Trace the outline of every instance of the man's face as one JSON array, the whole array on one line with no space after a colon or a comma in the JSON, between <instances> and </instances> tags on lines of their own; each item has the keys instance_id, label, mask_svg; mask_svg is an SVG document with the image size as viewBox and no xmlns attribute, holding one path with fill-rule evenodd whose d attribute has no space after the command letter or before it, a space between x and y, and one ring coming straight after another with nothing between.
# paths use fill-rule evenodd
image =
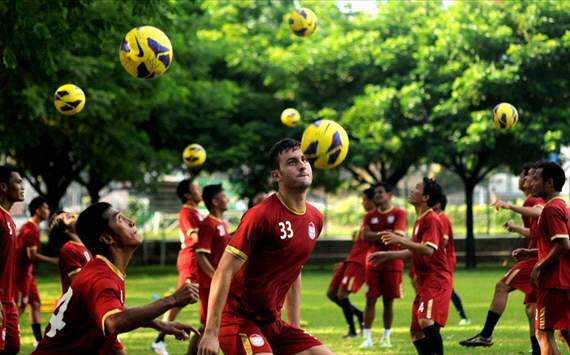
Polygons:
<instances>
[{"instance_id":1,"label":"man's face","mask_svg":"<svg viewBox=\"0 0 570 355\"><path fill-rule=\"evenodd\" d=\"M518 186L519 190L524 191L525 187L526 176L529 174L525 174L525 173L524 169L520 172L518 182Z\"/></svg>"},{"instance_id":2,"label":"man's face","mask_svg":"<svg viewBox=\"0 0 570 355\"><path fill-rule=\"evenodd\" d=\"M36 211L42 221L48 219L50 212L50 211L49 207L47 203L43 203Z\"/></svg>"},{"instance_id":3,"label":"man's face","mask_svg":"<svg viewBox=\"0 0 570 355\"><path fill-rule=\"evenodd\" d=\"M16 172L12 172L9 180L8 184L2 183L0 184L0 188L6 197L9 202L19 202L24 201L24 187L23 180L20 175L20 174Z\"/></svg>"},{"instance_id":4,"label":"man's face","mask_svg":"<svg viewBox=\"0 0 570 355\"><path fill-rule=\"evenodd\" d=\"M537 168L539 169L535 169L530 180L530 187L532 195L536 197L543 197L545 194L545 184L544 180L542 176L542 168Z\"/></svg>"},{"instance_id":5,"label":"man's face","mask_svg":"<svg viewBox=\"0 0 570 355\"><path fill-rule=\"evenodd\" d=\"M535 171L537 169L532 168L528 170L527 174L523 177L522 188L521 190L526 191L531 191L531 189L533 182ZM519 186L520 188L520 184L519 182Z\"/></svg>"},{"instance_id":6,"label":"man's face","mask_svg":"<svg viewBox=\"0 0 570 355\"><path fill-rule=\"evenodd\" d=\"M418 182L415 186L410 192L408 199L409 203L415 206L420 205L425 202L424 190L424 186L423 182Z\"/></svg>"},{"instance_id":7,"label":"man's face","mask_svg":"<svg viewBox=\"0 0 570 355\"><path fill-rule=\"evenodd\" d=\"M362 197L362 206L365 210L366 211L370 211L375 208L376 208L376 204L373 202L375 201L366 197L368 196L364 195Z\"/></svg>"},{"instance_id":8,"label":"man's face","mask_svg":"<svg viewBox=\"0 0 570 355\"><path fill-rule=\"evenodd\" d=\"M193 202L197 204L201 202L202 200L202 193L201 189L197 184L191 183L190 184L190 198Z\"/></svg>"},{"instance_id":9,"label":"man's face","mask_svg":"<svg viewBox=\"0 0 570 355\"><path fill-rule=\"evenodd\" d=\"M289 188L295 188L306 189L312 184L312 169L309 162L306 159L300 148L292 149L280 153L278 158L279 160L279 168L272 171L273 179L279 184Z\"/></svg>"},{"instance_id":10,"label":"man's face","mask_svg":"<svg viewBox=\"0 0 570 355\"><path fill-rule=\"evenodd\" d=\"M134 222L125 216L117 210L113 208L109 208L104 214L104 218L108 221L109 227L112 231L114 235L113 238L117 245L135 247L142 244L142 239L138 232Z\"/></svg>"},{"instance_id":11,"label":"man's face","mask_svg":"<svg viewBox=\"0 0 570 355\"><path fill-rule=\"evenodd\" d=\"M213 199L212 200L212 201L214 205L215 206L222 211L227 212L229 199L227 197L224 191L220 191L222 192L217 193Z\"/></svg>"},{"instance_id":12,"label":"man's face","mask_svg":"<svg viewBox=\"0 0 570 355\"><path fill-rule=\"evenodd\" d=\"M391 199L391 193L387 192L383 186L379 186L375 188L374 203L378 206L388 203Z\"/></svg>"}]
</instances>

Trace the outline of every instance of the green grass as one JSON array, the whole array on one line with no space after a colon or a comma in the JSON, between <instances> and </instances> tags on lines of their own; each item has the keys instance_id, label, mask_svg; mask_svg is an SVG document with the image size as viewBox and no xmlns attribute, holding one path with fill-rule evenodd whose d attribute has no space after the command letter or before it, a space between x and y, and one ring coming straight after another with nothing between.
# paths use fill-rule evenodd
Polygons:
<instances>
[{"instance_id":1,"label":"green grass","mask_svg":"<svg viewBox=\"0 0 570 355\"><path fill-rule=\"evenodd\" d=\"M446 353L451 354L526 354L530 347L527 323L522 302L522 293L516 291L511 293L508 306L499 323L494 334L494 346L489 349L464 348L458 345L458 341L475 334L479 331L485 319L495 284L506 270L497 268L483 268L476 270L458 270L456 274L455 288L462 298L468 315L472 320L472 325L464 327L456 326L460 318L451 304L448 324L442 331ZM369 350L358 349L361 339L344 340L340 337L347 331L340 308L326 299L325 293L332 271L306 271L303 276L302 317L309 324L305 328L326 344L337 354L372 354L381 352L387 354L415 354L415 350L409 338L410 309L413 298L413 293L406 276L404 283L404 299L395 302L395 318L392 334L393 348L388 351L380 350L379 346ZM131 307L149 303L153 294L161 296L169 291L176 283L175 267L134 267L129 270L127 278L127 305ZM120 336L129 354L150 354L149 347L155 336L155 331L147 329L140 329ZM59 294L60 286L57 274L38 276L39 287L44 305L52 302ZM22 355L31 353L32 336L27 315L21 319L22 345ZM198 325L198 305L190 305L179 316L179 320ZM185 354L186 344L167 337L167 346L172 354ZM377 318L374 325L373 334L377 343L381 330L381 309L377 307ZM360 308L364 307L364 295L362 291L351 297L352 302ZM48 322L50 317L48 313L42 313L43 328Z\"/></svg>"}]
</instances>

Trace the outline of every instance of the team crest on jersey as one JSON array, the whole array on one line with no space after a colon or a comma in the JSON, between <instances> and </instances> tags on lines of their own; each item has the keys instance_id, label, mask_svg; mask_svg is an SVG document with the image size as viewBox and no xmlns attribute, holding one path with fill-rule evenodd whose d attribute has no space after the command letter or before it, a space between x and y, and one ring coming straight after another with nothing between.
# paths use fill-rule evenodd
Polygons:
<instances>
[{"instance_id":1,"label":"team crest on jersey","mask_svg":"<svg viewBox=\"0 0 570 355\"><path fill-rule=\"evenodd\" d=\"M371 222L369 223L373 224L377 224L379 222L378 217L372 217L371 220Z\"/></svg>"},{"instance_id":2,"label":"team crest on jersey","mask_svg":"<svg viewBox=\"0 0 570 355\"><path fill-rule=\"evenodd\" d=\"M265 343L264 338L261 336L257 334L253 334L249 336L249 338L251 345L258 347L260 347L264 345Z\"/></svg>"},{"instance_id":3,"label":"team crest on jersey","mask_svg":"<svg viewBox=\"0 0 570 355\"><path fill-rule=\"evenodd\" d=\"M311 239L315 239L316 235L316 230L315 226L313 222L310 222L309 226L308 227L308 232L309 236Z\"/></svg>"},{"instance_id":4,"label":"team crest on jersey","mask_svg":"<svg viewBox=\"0 0 570 355\"><path fill-rule=\"evenodd\" d=\"M390 224L394 223L395 219L395 216L393 215L389 215L387 219L387 222Z\"/></svg>"}]
</instances>

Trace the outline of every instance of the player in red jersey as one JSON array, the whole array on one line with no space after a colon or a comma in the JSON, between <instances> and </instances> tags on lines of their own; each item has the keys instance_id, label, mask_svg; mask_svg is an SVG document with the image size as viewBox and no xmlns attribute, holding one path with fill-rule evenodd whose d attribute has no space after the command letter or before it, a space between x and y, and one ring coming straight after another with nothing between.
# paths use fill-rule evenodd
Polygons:
<instances>
[{"instance_id":1,"label":"player in red jersey","mask_svg":"<svg viewBox=\"0 0 570 355\"><path fill-rule=\"evenodd\" d=\"M19 173L14 167L8 166L0 166L0 355L17 354L20 348L18 317L18 312L14 297L15 293L15 287L14 283L16 263L16 247L17 243L16 226L9 212L13 204L24 200L24 190L23 181Z\"/></svg>"},{"instance_id":2,"label":"player in red jersey","mask_svg":"<svg viewBox=\"0 0 570 355\"><path fill-rule=\"evenodd\" d=\"M454 274L456 265L456 253L454 245L454 240L452 224L445 211L447 204L447 197L442 192L440 200L433 208L436 213L438 213L444 229L444 245L445 243L447 257L451 272ZM467 318L461 299L453 288L451 298L452 302L458 312L461 319L458 325L468 325L472 322Z\"/></svg>"},{"instance_id":3,"label":"player in red jersey","mask_svg":"<svg viewBox=\"0 0 570 355\"><path fill-rule=\"evenodd\" d=\"M348 338L357 337L354 321L354 316L357 317L360 326L362 329L363 316L363 312L352 305L348 297L350 293L357 293L365 280L365 275L366 257L370 243L362 239L362 235L363 229L362 228L357 232L353 246L345 261L339 264L334 273L327 292L327 297L341 308L349 328L347 334L343 337ZM362 196L362 206L367 213L375 208L374 197L375 189L371 187L363 191Z\"/></svg>"},{"instance_id":4,"label":"player in red jersey","mask_svg":"<svg viewBox=\"0 0 570 355\"><path fill-rule=\"evenodd\" d=\"M377 299L382 296L384 309L383 314L384 331L380 343L380 347L391 347L390 332L393 321L393 299L402 297L402 282L403 260L391 260L390 261L374 264L366 263L366 281L368 289L366 293L366 304L364 314L364 327L363 332L364 340L360 347L365 348L373 346L371 327L375 318L375 307ZM363 223L363 239L370 243L369 254L377 251L400 250L398 245L387 245L381 242L379 232L389 230L404 236L407 223L407 218L404 210L400 208L393 208L391 202L393 186L385 182L381 182L375 189L375 200L376 208L365 215Z\"/></svg>"},{"instance_id":5,"label":"player in red jersey","mask_svg":"<svg viewBox=\"0 0 570 355\"><path fill-rule=\"evenodd\" d=\"M441 188L438 183L431 179L425 178L410 192L409 201L415 208L417 216L411 240L391 231L384 231L380 232L383 243L399 245L405 250L379 251L370 255L370 262L383 262L396 259L407 259L411 258L416 278L417 293L413 303L411 328L412 340L419 354L443 354L443 342L440 332L440 328L445 326L447 318L452 289L452 275L448 262L446 254L443 228L439 216L431 208L440 200Z\"/></svg>"},{"instance_id":6,"label":"player in red jersey","mask_svg":"<svg viewBox=\"0 0 570 355\"><path fill-rule=\"evenodd\" d=\"M306 202L306 195L312 181L312 169L302 152L299 143L291 139L284 139L275 144L270 151L271 175L278 187L278 192L268 197L262 202L245 213L236 232L227 247L213 276L209 300L206 325L199 347L199 355L217 355L220 349L226 354L238 355L251 354L273 354L324 355L333 353L317 339L299 328L300 310L301 269L310 256L322 228L323 220L322 214L313 206ZM281 320L281 312L285 302L288 323Z\"/></svg>"},{"instance_id":7,"label":"player in red jersey","mask_svg":"<svg viewBox=\"0 0 570 355\"><path fill-rule=\"evenodd\" d=\"M516 259L520 259L501 279L496 285L493 297L484 326L480 333L470 338L460 341L461 345L470 347L477 346L491 346L493 331L506 307L509 293L517 289L525 293L524 301L526 314L529 320L530 338L532 349L534 355L540 354L540 349L534 331L534 314L536 303L536 293L530 282L530 273L537 260L536 256L531 256L527 258L520 258L515 250L513 255ZM497 209L509 209L522 215L524 227L515 226L510 220L506 225L507 230L517 232L529 239L529 247L534 249L536 242L534 228L543 206L543 200L530 195L530 186L536 165L535 163L525 163L519 177L519 188L526 196L523 206L515 206L499 200L494 204Z\"/></svg>"},{"instance_id":8,"label":"player in red jersey","mask_svg":"<svg viewBox=\"0 0 570 355\"><path fill-rule=\"evenodd\" d=\"M190 179L183 179L177 186L176 193L182 204L179 215L179 223L181 247L177 260L177 269L179 277L177 287L179 287L189 280L198 282L196 256L195 247L196 245L199 227L202 217L196 208L202 199L202 193L198 185L194 184ZM159 333L155 341L150 345L157 355L168 355L165 342L165 334ZM182 308L174 307L165 315L164 319L168 321L174 321Z\"/></svg>"},{"instance_id":9,"label":"player in red jersey","mask_svg":"<svg viewBox=\"0 0 570 355\"><path fill-rule=\"evenodd\" d=\"M567 349L570 341L570 232L570 213L564 199L559 196L566 179L564 171L558 164L551 162L543 162L538 165L532 179L532 195L541 198L546 202L536 227L537 233L538 260L531 273L531 281L537 289L536 324L536 335L539 342L542 354L560 354L554 338L554 330L559 330Z\"/></svg>"},{"instance_id":10,"label":"player in red jersey","mask_svg":"<svg viewBox=\"0 0 570 355\"><path fill-rule=\"evenodd\" d=\"M46 256L40 253L40 233L39 224L48 218L50 213L49 207L45 198L39 196L31 200L28 207L31 217L28 221L21 226L17 239L16 294L16 299L18 306L20 315L22 315L28 303L31 307L30 318L30 322L36 345L42 339L41 323L41 302L35 278L33 276L33 262L45 262L57 265L59 259L52 257Z\"/></svg>"},{"instance_id":11,"label":"player in red jersey","mask_svg":"<svg viewBox=\"0 0 570 355\"><path fill-rule=\"evenodd\" d=\"M100 202L90 206L80 214L76 224L78 234L85 245L95 257L85 265L80 273L75 277L67 291L59 300L44 337L33 354L39 355L48 354L108 354L115 343L118 334L130 331L140 327L150 327L175 336L180 339L187 339L192 327L180 323L159 321L154 319L174 306L183 306L198 299L198 285L188 282L171 295L144 306L129 308L125 308L125 293L124 282L126 269L135 249L143 242L133 222L107 203Z\"/></svg>"}]
</instances>

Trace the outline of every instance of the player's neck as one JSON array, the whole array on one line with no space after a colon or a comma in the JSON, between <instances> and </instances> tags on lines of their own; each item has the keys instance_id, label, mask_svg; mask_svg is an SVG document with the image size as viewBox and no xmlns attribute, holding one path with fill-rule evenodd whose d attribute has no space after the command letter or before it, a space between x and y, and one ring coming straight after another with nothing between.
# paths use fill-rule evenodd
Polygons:
<instances>
[{"instance_id":1,"label":"player's neck","mask_svg":"<svg viewBox=\"0 0 570 355\"><path fill-rule=\"evenodd\" d=\"M40 224L42 220L40 216L36 215L35 215L30 218L30 219L34 224L38 225Z\"/></svg>"},{"instance_id":2,"label":"player's neck","mask_svg":"<svg viewBox=\"0 0 570 355\"><path fill-rule=\"evenodd\" d=\"M284 189L280 189L277 193L280 200L285 204L288 209L301 212L299 213L304 213L306 209L306 190L302 192L295 191L291 191Z\"/></svg>"},{"instance_id":3,"label":"player's neck","mask_svg":"<svg viewBox=\"0 0 570 355\"><path fill-rule=\"evenodd\" d=\"M560 195L560 193L556 191L554 191L551 193L545 194L544 198L542 199L546 202L547 202L556 197Z\"/></svg>"},{"instance_id":4,"label":"player's neck","mask_svg":"<svg viewBox=\"0 0 570 355\"><path fill-rule=\"evenodd\" d=\"M9 212L11 208L14 203L15 202L7 200L5 196L0 196L0 205L5 211Z\"/></svg>"},{"instance_id":5,"label":"player's neck","mask_svg":"<svg viewBox=\"0 0 570 355\"><path fill-rule=\"evenodd\" d=\"M114 265L124 274L126 274L126 270L129 263L133 255L136 248L133 248L129 250L123 250L113 249L108 257L109 261Z\"/></svg>"},{"instance_id":6,"label":"player's neck","mask_svg":"<svg viewBox=\"0 0 570 355\"><path fill-rule=\"evenodd\" d=\"M418 217L424 215L429 209L430 211L430 207L427 206L427 204L422 204L420 205L414 206L415 208L417 218Z\"/></svg>"},{"instance_id":7,"label":"player's neck","mask_svg":"<svg viewBox=\"0 0 570 355\"><path fill-rule=\"evenodd\" d=\"M182 205L188 207L196 208L197 204L196 202L195 204L195 202L191 200L188 200Z\"/></svg>"},{"instance_id":8,"label":"player's neck","mask_svg":"<svg viewBox=\"0 0 570 355\"><path fill-rule=\"evenodd\" d=\"M223 217L224 211L221 210L216 208L212 208L212 209L213 210L209 211L210 215L218 219L223 220Z\"/></svg>"},{"instance_id":9,"label":"player's neck","mask_svg":"<svg viewBox=\"0 0 570 355\"><path fill-rule=\"evenodd\" d=\"M392 206L390 202L384 204L380 204L377 208L379 212L384 212L389 210L393 207Z\"/></svg>"}]
</instances>

